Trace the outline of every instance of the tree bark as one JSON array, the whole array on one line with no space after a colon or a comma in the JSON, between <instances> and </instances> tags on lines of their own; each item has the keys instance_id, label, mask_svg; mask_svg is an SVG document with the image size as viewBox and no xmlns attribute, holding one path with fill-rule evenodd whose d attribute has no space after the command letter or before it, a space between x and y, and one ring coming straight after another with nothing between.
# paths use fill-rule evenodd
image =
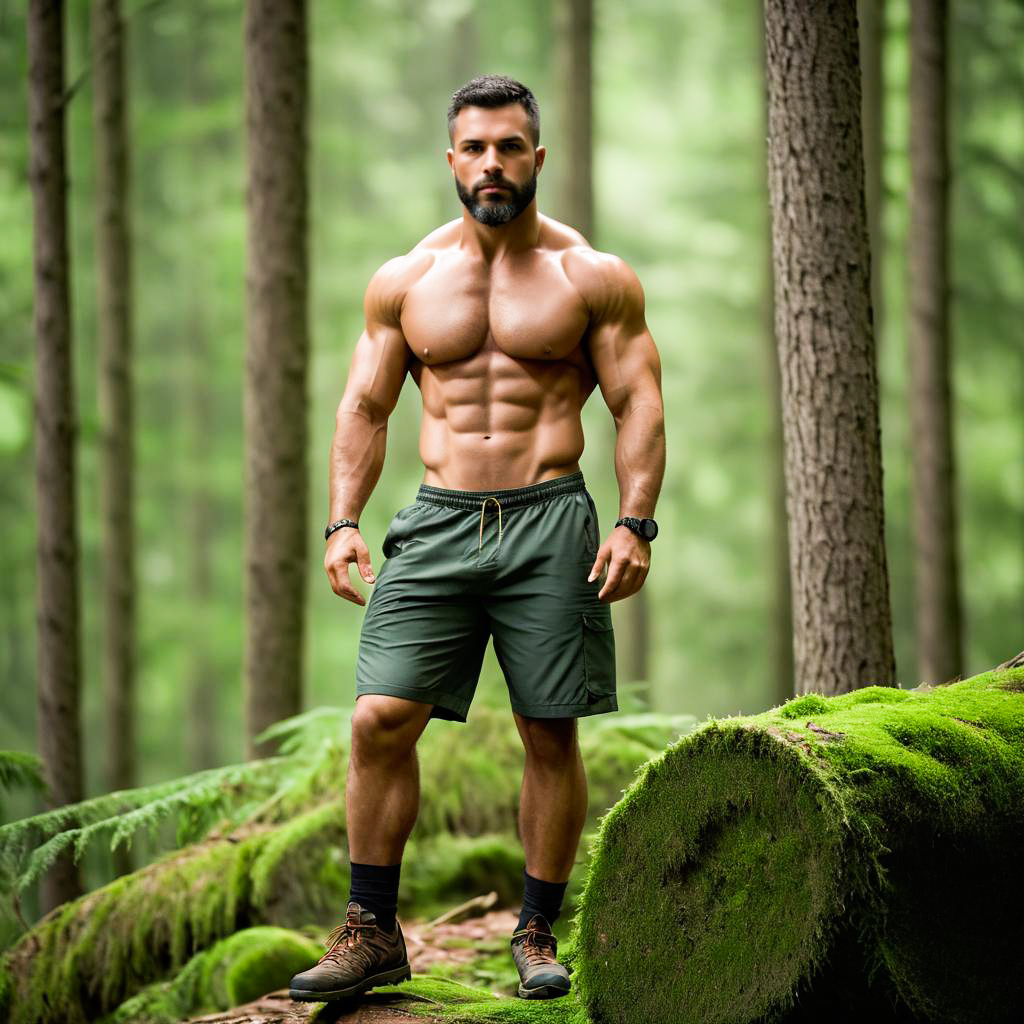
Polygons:
<instances>
[{"instance_id":1,"label":"tree bark","mask_svg":"<svg viewBox=\"0 0 1024 1024\"><path fill-rule=\"evenodd\" d=\"M109 790L133 788L136 783L135 730L135 577L133 506L132 283L129 214L129 166L126 133L126 107L123 32L119 0L94 0L91 11L97 188L97 261L99 357L98 389L101 444L101 508L103 543L104 677L106 784ZM122 851L120 871L130 870L128 851Z\"/></svg>"},{"instance_id":2,"label":"tree bark","mask_svg":"<svg viewBox=\"0 0 1024 1024\"><path fill-rule=\"evenodd\" d=\"M559 217L591 241L594 230L593 170L593 81L592 68L593 0L562 0L557 13L559 88L562 97L563 137L561 141L565 154L558 182L557 204Z\"/></svg>"},{"instance_id":3,"label":"tree bark","mask_svg":"<svg viewBox=\"0 0 1024 1024\"><path fill-rule=\"evenodd\" d=\"M768 214L764 239L764 279L761 307L763 331L771 404L771 424L768 442L770 469L769 501L771 560L771 662L773 669L772 687L775 701L780 703L794 697L793 628L785 477L781 385L774 327L775 319L771 220ZM760 31L762 72L767 82L764 36ZM764 137L768 134L767 90L763 95ZM765 208L770 211L770 198L765 187ZM762 0L759 14L763 22L764 4Z\"/></svg>"},{"instance_id":4,"label":"tree bark","mask_svg":"<svg viewBox=\"0 0 1024 1024\"><path fill-rule=\"evenodd\" d=\"M946 0L913 0L911 9L910 140L911 177L910 204L910 318L909 345L915 584L918 672L922 681L937 683L959 676L962 670L961 627L955 497L955 470L951 423L948 250L948 185L949 181L946 97Z\"/></svg>"},{"instance_id":5,"label":"tree bark","mask_svg":"<svg viewBox=\"0 0 1024 1024\"><path fill-rule=\"evenodd\" d=\"M261 754L253 738L270 724L301 710L307 538L307 365L308 361L307 136L308 55L305 0L249 0L246 19L246 91L249 156L248 200L249 242L247 285L248 325L247 380L245 406L246 486L247 639L246 647L247 721L250 754Z\"/></svg>"},{"instance_id":6,"label":"tree bark","mask_svg":"<svg viewBox=\"0 0 1024 1024\"><path fill-rule=\"evenodd\" d=\"M862 113L865 178L865 194L871 257L871 285L872 317L876 347L881 344L883 335L884 299L882 270L884 263L884 73L883 56L884 50L885 0L858 0L859 35L862 70Z\"/></svg>"},{"instance_id":7,"label":"tree bark","mask_svg":"<svg viewBox=\"0 0 1024 1024\"><path fill-rule=\"evenodd\" d=\"M36 363L35 445L38 545L37 553L38 741L51 807L77 802L83 795L80 725L80 624L75 457L76 425L73 406L73 369L66 198L63 3L31 0L28 13L30 156L29 178L33 197ZM70 857L61 858L43 881L41 899L44 912L82 892L78 872Z\"/></svg>"},{"instance_id":8,"label":"tree bark","mask_svg":"<svg viewBox=\"0 0 1024 1024\"><path fill-rule=\"evenodd\" d=\"M853 0L765 0L765 22L769 107L769 181L772 200L776 327L782 387L797 692L839 693L865 684L894 682L894 664L885 545L878 397L870 301L870 263L864 202L856 25Z\"/></svg>"}]
</instances>

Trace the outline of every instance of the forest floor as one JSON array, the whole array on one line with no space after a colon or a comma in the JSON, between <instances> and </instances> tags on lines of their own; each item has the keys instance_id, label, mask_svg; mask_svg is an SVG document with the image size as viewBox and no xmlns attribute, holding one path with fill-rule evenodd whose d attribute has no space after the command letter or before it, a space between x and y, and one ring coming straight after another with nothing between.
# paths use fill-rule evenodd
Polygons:
<instances>
[{"instance_id":1,"label":"forest floor","mask_svg":"<svg viewBox=\"0 0 1024 1024\"><path fill-rule=\"evenodd\" d=\"M518 978L510 953L509 940L517 922L518 912L511 910L497 910L472 919L431 926L427 921L402 922L412 974L444 979L487 990L496 996L514 997ZM353 1003L304 1003L290 1000L286 989L270 993L250 1003L228 1010L193 1018L188 1024L295 1024L312 1020L319 1024L382 1024L386 1022L417 1020L423 1022L442 1019L423 1015L424 996L393 990L368 993ZM405 1008L412 1002L419 1003L420 1012L414 1015Z\"/></svg>"}]
</instances>

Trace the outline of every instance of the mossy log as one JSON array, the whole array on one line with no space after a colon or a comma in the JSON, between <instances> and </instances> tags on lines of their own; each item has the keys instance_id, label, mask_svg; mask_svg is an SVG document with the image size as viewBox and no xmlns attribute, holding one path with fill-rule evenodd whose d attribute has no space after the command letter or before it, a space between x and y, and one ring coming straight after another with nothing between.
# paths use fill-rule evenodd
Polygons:
<instances>
[{"instance_id":1,"label":"mossy log","mask_svg":"<svg viewBox=\"0 0 1024 1024\"><path fill-rule=\"evenodd\" d=\"M85 1024L102 1016L148 984L182 968L192 956L242 928L271 921L281 923L322 913L325 899L339 906L345 895L340 880L330 878L334 862L324 857L325 850L339 846L344 836L342 804L337 802L319 807L285 826L256 828L228 837L194 844L54 910L5 954L0 970L0 1018L14 1024ZM317 880L302 897L296 893L295 876L311 877Z\"/></svg>"},{"instance_id":2,"label":"mossy log","mask_svg":"<svg viewBox=\"0 0 1024 1024\"><path fill-rule=\"evenodd\" d=\"M574 934L578 986L594 1024L706 1024L808 1019L920 1020L934 1023L1016 1021L1024 997L1019 966L1024 959L1024 900L1018 867L1024 828L1024 671L1014 667L922 693L874 686L833 698L807 695L761 715L710 722L646 765L625 797L605 816L595 847Z\"/></svg>"}]
</instances>

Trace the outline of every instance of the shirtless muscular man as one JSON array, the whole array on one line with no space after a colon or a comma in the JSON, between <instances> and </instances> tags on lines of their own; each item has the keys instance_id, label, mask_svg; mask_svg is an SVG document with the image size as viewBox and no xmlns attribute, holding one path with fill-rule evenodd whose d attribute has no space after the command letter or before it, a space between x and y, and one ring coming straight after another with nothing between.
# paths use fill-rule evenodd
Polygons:
<instances>
[{"instance_id":1,"label":"shirtless muscular man","mask_svg":"<svg viewBox=\"0 0 1024 1024\"><path fill-rule=\"evenodd\" d=\"M362 606L365 602L348 577L351 563L374 588L361 631L346 797L352 884L345 922L333 931L319 965L291 980L293 999L342 999L409 978L408 958L396 912L401 859L419 807L416 743L431 716L465 722L488 639L492 637L526 755L519 820L526 861L523 912L511 941L523 998L563 996L571 987L550 929L559 912L587 811L586 779L577 741L576 718L617 709L610 603L635 594L647 577L665 456L659 356L645 322L643 293L635 274L618 257L594 251L578 232L539 213L534 196L544 157L536 101L528 88L509 78L486 75L456 91L449 110L449 163L464 213L379 269L365 292L365 322L337 414L330 464L330 505L324 566L335 594ZM423 414L418 448L426 471L414 503L395 514L383 543L384 562L377 578L357 521L383 469L387 424L408 372L422 393ZM596 384L615 420L620 520L603 540L578 461L585 445L580 411Z\"/></svg>"}]
</instances>

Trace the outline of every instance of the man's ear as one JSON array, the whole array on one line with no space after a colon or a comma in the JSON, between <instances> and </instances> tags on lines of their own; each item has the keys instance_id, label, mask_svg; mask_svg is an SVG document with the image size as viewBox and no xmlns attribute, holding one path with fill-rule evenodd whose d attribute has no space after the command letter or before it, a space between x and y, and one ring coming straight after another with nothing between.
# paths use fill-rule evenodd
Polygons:
<instances>
[{"instance_id":1,"label":"man's ear","mask_svg":"<svg viewBox=\"0 0 1024 1024\"><path fill-rule=\"evenodd\" d=\"M535 149L535 168L538 173L541 170L546 156L546 147L540 146Z\"/></svg>"},{"instance_id":2,"label":"man's ear","mask_svg":"<svg viewBox=\"0 0 1024 1024\"><path fill-rule=\"evenodd\" d=\"M449 167L452 168L453 174L454 172L453 162L454 156L454 152L452 148L449 148L446 152L446 156Z\"/></svg>"}]
</instances>

